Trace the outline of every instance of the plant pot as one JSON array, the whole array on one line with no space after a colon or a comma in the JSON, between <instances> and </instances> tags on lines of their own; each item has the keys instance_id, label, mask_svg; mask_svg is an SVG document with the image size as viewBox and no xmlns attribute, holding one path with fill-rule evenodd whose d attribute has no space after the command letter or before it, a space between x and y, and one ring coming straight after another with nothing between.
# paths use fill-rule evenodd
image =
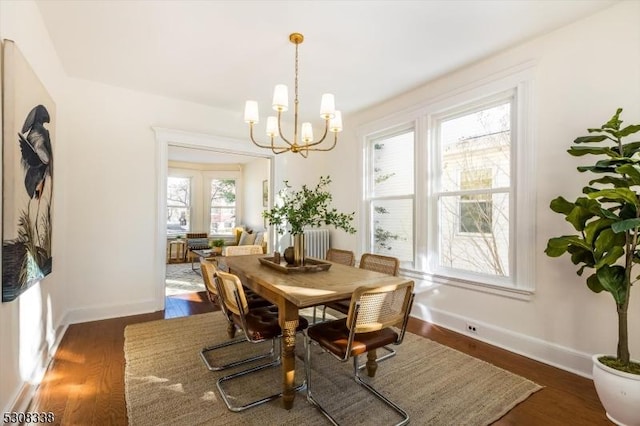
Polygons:
<instances>
[{"instance_id":1,"label":"plant pot","mask_svg":"<svg viewBox=\"0 0 640 426\"><path fill-rule=\"evenodd\" d=\"M598 359L604 355L600 354L592 355L593 367L593 378L597 393L606 411L607 417L613 422L618 425L625 426L640 426L640 375L626 373L607 366L601 363Z\"/></svg>"}]
</instances>

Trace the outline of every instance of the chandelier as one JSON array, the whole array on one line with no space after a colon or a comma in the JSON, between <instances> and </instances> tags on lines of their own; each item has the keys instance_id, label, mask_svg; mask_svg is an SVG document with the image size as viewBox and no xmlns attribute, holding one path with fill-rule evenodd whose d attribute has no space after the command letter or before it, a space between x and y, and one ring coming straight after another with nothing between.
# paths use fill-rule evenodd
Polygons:
<instances>
[{"instance_id":1,"label":"chandelier","mask_svg":"<svg viewBox=\"0 0 640 426\"><path fill-rule=\"evenodd\" d=\"M254 125L259 122L258 106L257 101L250 100L246 102L245 108L244 121L249 124L250 136L251 140L257 147L271 149L274 154L281 154L287 152L300 153L305 159L310 151L330 151L336 146L338 132L342 131L342 119L340 111L335 110L334 94L323 94L321 99L320 116L325 120L325 127L322 137L314 142L311 122L305 122L301 124L300 134L298 131L298 48L305 38L299 33L291 33L289 39L295 46L294 126L293 139L288 139L283 135L281 123L282 113L288 111L288 87L282 83L275 86L272 107L277 112L277 116L268 116L266 124L266 135L270 140L270 144L262 144L255 141L254 134ZM333 144L322 148L318 146L327 138L329 132L334 133ZM275 138L279 136L282 142L276 143Z\"/></svg>"}]
</instances>

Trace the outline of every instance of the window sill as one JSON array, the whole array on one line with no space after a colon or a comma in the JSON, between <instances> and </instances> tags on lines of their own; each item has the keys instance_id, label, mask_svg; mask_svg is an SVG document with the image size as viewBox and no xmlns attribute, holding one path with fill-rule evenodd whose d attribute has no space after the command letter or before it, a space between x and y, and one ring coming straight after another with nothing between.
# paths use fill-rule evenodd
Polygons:
<instances>
[{"instance_id":1,"label":"window sill","mask_svg":"<svg viewBox=\"0 0 640 426\"><path fill-rule=\"evenodd\" d=\"M509 287L458 278L427 273L420 271L405 269L400 269L400 275L408 278L427 281L437 285L443 285L456 287L509 298L528 301L533 299L535 291L531 289L526 289Z\"/></svg>"}]
</instances>

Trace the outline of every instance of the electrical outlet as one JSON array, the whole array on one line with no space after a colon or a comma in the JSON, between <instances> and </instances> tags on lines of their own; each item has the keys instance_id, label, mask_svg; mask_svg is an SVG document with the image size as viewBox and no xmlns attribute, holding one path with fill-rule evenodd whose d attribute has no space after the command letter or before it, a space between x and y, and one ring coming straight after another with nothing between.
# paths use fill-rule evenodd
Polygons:
<instances>
[{"instance_id":1,"label":"electrical outlet","mask_svg":"<svg viewBox=\"0 0 640 426\"><path fill-rule=\"evenodd\" d=\"M478 332L478 331L477 327L473 324L467 323L467 331L472 333L477 334Z\"/></svg>"}]
</instances>

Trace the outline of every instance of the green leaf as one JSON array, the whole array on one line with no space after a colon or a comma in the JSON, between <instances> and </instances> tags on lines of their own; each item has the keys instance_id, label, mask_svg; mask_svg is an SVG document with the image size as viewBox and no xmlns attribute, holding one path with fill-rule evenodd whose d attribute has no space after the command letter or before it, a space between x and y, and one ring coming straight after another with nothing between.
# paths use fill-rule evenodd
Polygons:
<instances>
[{"instance_id":1,"label":"green leaf","mask_svg":"<svg viewBox=\"0 0 640 426\"><path fill-rule=\"evenodd\" d=\"M603 288L603 289L611 293L614 299L619 306L626 301L626 292L625 271L624 267L617 265L611 266L605 265L596 271L597 278Z\"/></svg>"},{"instance_id":2,"label":"green leaf","mask_svg":"<svg viewBox=\"0 0 640 426\"><path fill-rule=\"evenodd\" d=\"M589 277L588 277L586 281L587 285L592 292L598 293L603 292L604 288L598 279L596 274L594 274Z\"/></svg>"},{"instance_id":3,"label":"green leaf","mask_svg":"<svg viewBox=\"0 0 640 426\"><path fill-rule=\"evenodd\" d=\"M602 197L608 199L617 201L621 203L628 203L632 204L638 208L638 200L635 192L627 188L616 188L614 189L606 189L595 192L588 194L588 198L594 199Z\"/></svg>"},{"instance_id":4,"label":"green leaf","mask_svg":"<svg viewBox=\"0 0 640 426\"><path fill-rule=\"evenodd\" d=\"M566 252L570 245L574 245L582 248L588 251L591 251L591 247L580 237L576 235L572 235L568 236L563 236L549 239L545 252L548 256L553 257L558 257Z\"/></svg>"},{"instance_id":5,"label":"green leaf","mask_svg":"<svg viewBox=\"0 0 640 426\"><path fill-rule=\"evenodd\" d=\"M640 150L640 141L636 141L638 142L633 142L625 144L622 145L623 155L625 157L631 157L632 155Z\"/></svg>"},{"instance_id":6,"label":"green leaf","mask_svg":"<svg viewBox=\"0 0 640 426\"><path fill-rule=\"evenodd\" d=\"M560 196L555 199L551 201L550 206L551 210L557 213L562 213L560 214L568 215L572 211L575 206L575 204L568 201L561 196Z\"/></svg>"},{"instance_id":7,"label":"green leaf","mask_svg":"<svg viewBox=\"0 0 640 426\"><path fill-rule=\"evenodd\" d=\"M628 219L617 222L611 226L612 230L617 233L621 233L626 231L640 226L640 219L638 218L631 218L633 219Z\"/></svg>"},{"instance_id":8,"label":"green leaf","mask_svg":"<svg viewBox=\"0 0 640 426\"><path fill-rule=\"evenodd\" d=\"M630 185L626 179L613 177L614 176L604 176L604 177L596 179L589 181L589 185L592 185L596 183L603 184L611 184L617 187L629 187ZM596 189L591 190L588 192L594 192L598 190ZM588 193L586 192L583 190L584 193Z\"/></svg>"},{"instance_id":9,"label":"green leaf","mask_svg":"<svg viewBox=\"0 0 640 426\"><path fill-rule=\"evenodd\" d=\"M586 225L584 230L585 238L586 243L592 245L601 232L606 229L610 229L612 224L616 223L616 220L607 218L600 218L602 219L595 220Z\"/></svg>"},{"instance_id":10,"label":"green leaf","mask_svg":"<svg viewBox=\"0 0 640 426\"><path fill-rule=\"evenodd\" d=\"M620 138L625 137L640 131L640 125L631 125L626 127L618 132Z\"/></svg>"},{"instance_id":11,"label":"green leaf","mask_svg":"<svg viewBox=\"0 0 640 426\"><path fill-rule=\"evenodd\" d=\"M622 174L627 175L627 179L629 180L632 185L640 185L640 168L638 165L626 164L620 166L616 168L616 172ZM629 186L631 185L626 185Z\"/></svg>"},{"instance_id":12,"label":"green leaf","mask_svg":"<svg viewBox=\"0 0 640 426\"><path fill-rule=\"evenodd\" d=\"M620 157L619 153L615 151L608 147L603 147L581 146L574 146L567 150L570 155L575 156L583 156L589 154L598 155L605 154L613 158Z\"/></svg>"},{"instance_id":13,"label":"green leaf","mask_svg":"<svg viewBox=\"0 0 640 426\"><path fill-rule=\"evenodd\" d=\"M585 136L579 137L574 140L574 143L578 144L583 143L594 143L603 141L607 139L609 139L609 137L605 135L596 135L594 136Z\"/></svg>"},{"instance_id":14,"label":"green leaf","mask_svg":"<svg viewBox=\"0 0 640 426\"><path fill-rule=\"evenodd\" d=\"M619 130L622 122L619 118L620 115L623 110L622 108L618 108L616 112L609 121L602 126L602 129L608 129Z\"/></svg>"}]
</instances>

